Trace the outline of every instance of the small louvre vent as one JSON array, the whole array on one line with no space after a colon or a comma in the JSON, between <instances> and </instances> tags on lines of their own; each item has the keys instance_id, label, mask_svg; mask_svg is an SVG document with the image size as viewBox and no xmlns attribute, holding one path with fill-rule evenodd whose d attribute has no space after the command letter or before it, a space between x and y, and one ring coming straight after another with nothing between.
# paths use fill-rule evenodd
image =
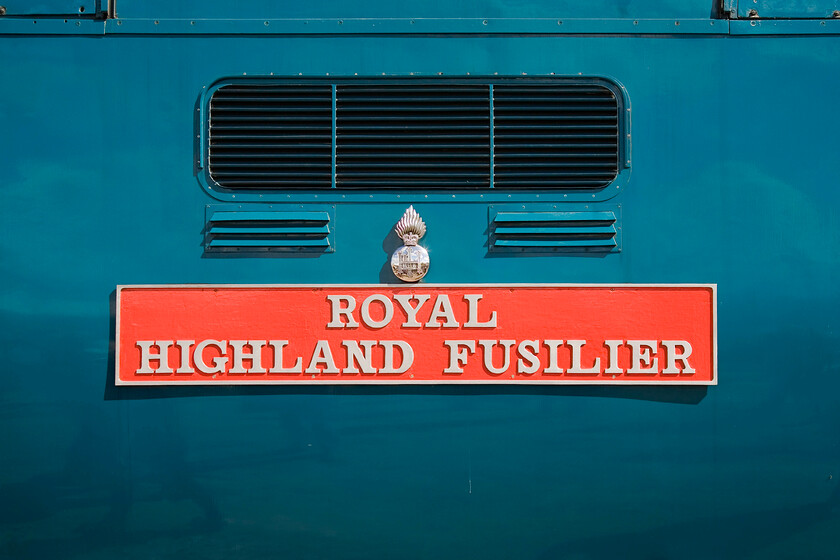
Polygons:
<instances>
[{"instance_id":1,"label":"small louvre vent","mask_svg":"<svg viewBox=\"0 0 840 560\"><path fill-rule=\"evenodd\" d=\"M445 85L383 85L338 86L336 112L337 186L361 188L380 187L488 187L490 182L490 114L489 85Z\"/></svg>"},{"instance_id":2,"label":"small louvre vent","mask_svg":"<svg viewBox=\"0 0 840 560\"><path fill-rule=\"evenodd\" d=\"M494 250L550 250L576 252L608 252L618 249L615 212L609 211L594 211L592 212L499 212L492 218L490 248Z\"/></svg>"},{"instance_id":3,"label":"small louvre vent","mask_svg":"<svg viewBox=\"0 0 840 560\"><path fill-rule=\"evenodd\" d=\"M211 182L228 190L253 191L295 189L537 189L583 190L604 188L615 179L621 166L623 129L621 100L614 87L601 80L502 78L494 80L413 80L384 78L377 80L356 80L284 82L271 80L226 84L215 90L210 99L207 138L207 168Z\"/></svg>"},{"instance_id":4,"label":"small louvre vent","mask_svg":"<svg viewBox=\"0 0 840 560\"><path fill-rule=\"evenodd\" d=\"M229 188L261 189L266 188L305 188L332 187L332 87L328 85L261 85L229 85L221 87L213 94L210 104L209 141L209 169L211 178L217 183Z\"/></svg>"},{"instance_id":5,"label":"small louvre vent","mask_svg":"<svg viewBox=\"0 0 840 560\"><path fill-rule=\"evenodd\" d=\"M205 246L208 251L263 251L272 250L330 252L334 249L331 242L330 215L327 211L215 211L210 214L205 236Z\"/></svg>"},{"instance_id":6,"label":"small louvre vent","mask_svg":"<svg viewBox=\"0 0 840 560\"><path fill-rule=\"evenodd\" d=\"M497 85L494 89L494 183L497 188L565 187L598 188L608 185L618 173L617 139L618 135L618 115L615 94L605 86Z\"/></svg>"}]
</instances>

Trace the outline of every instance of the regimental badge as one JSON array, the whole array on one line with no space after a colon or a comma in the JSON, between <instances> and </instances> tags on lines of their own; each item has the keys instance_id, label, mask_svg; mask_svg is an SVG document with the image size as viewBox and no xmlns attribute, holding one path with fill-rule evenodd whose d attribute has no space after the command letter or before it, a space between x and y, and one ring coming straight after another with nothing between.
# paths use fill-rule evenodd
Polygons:
<instances>
[{"instance_id":1,"label":"regimental badge","mask_svg":"<svg viewBox=\"0 0 840 560\"><path fill-rule=\"evenodd\" d=\"M429 268L430 261L428 253L424 247L417 245L418 241L426 233L426 225L411 205L396 225L395 231L405 244L394 252L391 258L391 267L397 278L407 282L417 282L426 274Z\"/></svg>"}]
</instances>

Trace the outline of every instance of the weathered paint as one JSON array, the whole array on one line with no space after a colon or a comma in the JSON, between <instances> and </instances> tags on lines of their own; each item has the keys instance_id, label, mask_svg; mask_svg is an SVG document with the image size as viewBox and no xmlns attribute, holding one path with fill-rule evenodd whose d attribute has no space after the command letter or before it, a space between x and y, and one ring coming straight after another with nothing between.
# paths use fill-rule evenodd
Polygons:
<instances>
[{"instance_id":1,"label":"weathered paint","mask_svg":"<svg viewBox=\"0 0 840 560\"><path fill-rule=\"evenodd\" d=\"M625 558L833 558L837 556L838 437L840 229L838 225L838 22L731 22L732 31L773 30L763 37L730 36L727 20L705 21L715 35L682 34L673 21L659 22L655 34L552 35L534 22L535 35L498 35L471 30L450 36L426 34L242 34L243 22L214 22L238 30L223 36L155 33L151 18L130 35L115 21L5 20L0 24L3 78L0 82L2 337L0 555L7 557L178 557ZM432 203L423 193L375 194L335 207L335 253L234 258L204 252L205 207L216 203L197 181L195 140L201 91L220 78L243 75L404 75L426 74L610 76L625 87L632 107L632 163L629 182L609 201L564 203L562 195L515 195L510 203L556 205L565 212L621 208L622 251L598 256L488 253L488 204L453 193ZM218 283L222 284L389 283L394 221L412 203L429 226L424 241L433 261L429 283L717 283L720 385L704 387L162 387L113 387L114 291L118 284ZM294 204L318 204L299 195Z\"/></svg>"}]
</instances>

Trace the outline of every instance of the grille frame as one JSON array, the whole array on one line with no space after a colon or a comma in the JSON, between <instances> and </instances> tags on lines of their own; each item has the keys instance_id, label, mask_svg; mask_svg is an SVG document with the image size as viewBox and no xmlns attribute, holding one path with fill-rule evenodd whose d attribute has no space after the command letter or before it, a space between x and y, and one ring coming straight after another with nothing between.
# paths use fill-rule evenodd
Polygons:
<instances>
[{"instance_id":1,"label":"grille frame","mask_svg":"<svg viewBox=\"0 0 840 560\"><path fill-rule=\"evenodd\" d=\"M626 90L619 82L611 78L596 76L480 76L463 78L386 76L380 77L334 77L315 78L260 76L256 77L223 79L204 89L198 104L199 124L196 146L196 174L203 188L215 198L228 201L358 201L365 200L394 201L418 196L429 201L457 200L464 201L532 201L543 200L563 202L607 200L618 194L628 182L630 173L630 105ZM336 109L336 92L346 86L355 87L407 86L412 87L430 86L437 87L460 86L487 87L491 115L489 148L490 174L489 184L451 186L386 184L382 185L343 185L336 163L343 152L335 133L340 114ZM299 185L289 188L231 188L215 180L211 170L212 155L211 150L211 103L216 92L223 88L247 86L260 88L289 85L307 87L332 87L332 179L329 185L322 181L320 186ZM494 134L497 117L493 113L493 87L521 85L581 88L599 88L610 93L615 101L615 170L610 180L598 186L581 186L574 184L567 188L537 184L506 185L502 187L495 185Z\"/></svg>"}]
</instances>

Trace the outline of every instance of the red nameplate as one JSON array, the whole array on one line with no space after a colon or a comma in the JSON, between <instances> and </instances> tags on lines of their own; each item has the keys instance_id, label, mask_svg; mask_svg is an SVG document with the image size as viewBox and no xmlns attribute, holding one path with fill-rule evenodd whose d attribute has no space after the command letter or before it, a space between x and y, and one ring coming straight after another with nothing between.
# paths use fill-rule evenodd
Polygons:
<instances>
[{"instance_id":1,"label":"red nameplate","mask_svg":"<svg viewBox=\"0 0 840 560\"><path fill-rule=\"evenodd\" d=\"M479 285L440 286L423 284L408 286L292 286L201 285L123 286L117 288L116 385L169 384L445 384L449 383L588 384L716 384L716 300L715 285Z\"/></svg>"}]
</instances>

